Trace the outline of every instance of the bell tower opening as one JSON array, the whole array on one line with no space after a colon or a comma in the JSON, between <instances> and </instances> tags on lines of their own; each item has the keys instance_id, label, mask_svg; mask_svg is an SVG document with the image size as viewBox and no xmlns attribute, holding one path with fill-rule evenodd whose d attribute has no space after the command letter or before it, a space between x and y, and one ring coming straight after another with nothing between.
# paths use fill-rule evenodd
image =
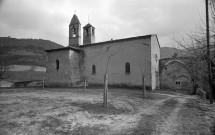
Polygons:
<instances>
[{"instance_id":1,"label":"bell tower opening","mask_svg":"<svg viewBox=\"0 0 215 135\"><path fill-rule=\"evenodd\" d=\"M76 29L76 28L77 27L73 26L72 31L72 37L76 37L77 36L76 33L77 35Z\"/></svg>"}]
</instances>

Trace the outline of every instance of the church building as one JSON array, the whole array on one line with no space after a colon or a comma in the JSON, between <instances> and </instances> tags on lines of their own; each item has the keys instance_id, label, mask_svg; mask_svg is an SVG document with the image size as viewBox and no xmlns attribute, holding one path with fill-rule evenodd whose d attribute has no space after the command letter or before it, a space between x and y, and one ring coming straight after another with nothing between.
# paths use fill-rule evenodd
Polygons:
<instances>
[{"instance_id":1,"label":"church building","mask_svg":"<svg viewBox=\"0 0 215 135\"><path fill-rule=\"evenodd\" d=\"M88 85L102 85L104 82L104 76L107 71L108 77L108 85L118 86L141 87L142 83L142 74L145 79L145 85L149 88L153 90L159 87L159 67L160 51L160 47L157 35L146 35L140 36L121 39L113 40L95 43L96 35L95 27L88 23L87 25L83 27L83 36L81 32L82 27L77 15L73 15L72 19L69 26L69 45L63 48L48 50L46 50L47 54L46 84L48 86L66 86L68 87L78 85L78 83L82 82L85 77Z\"/></svg>"}]
</instances>

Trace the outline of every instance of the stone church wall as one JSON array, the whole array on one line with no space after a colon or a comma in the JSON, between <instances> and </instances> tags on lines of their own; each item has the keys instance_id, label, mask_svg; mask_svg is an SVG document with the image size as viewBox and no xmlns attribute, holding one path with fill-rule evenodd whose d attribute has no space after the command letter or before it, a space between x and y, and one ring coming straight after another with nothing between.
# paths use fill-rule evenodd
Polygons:
<instances>
[{"instance_id":1,"label":"stone church wall","mask_svg":"<svg viewBox=\"0 0 215 135\"><path fill-rule=\"evenodd\" d=\"M83 73L87 76L89 85L90 84L103 84L108 58L110 57L107 71L109 78L109 83L110 85L131 86L141 86L142 84L142 76L141 72L145 71L144 72L145 76L145 82L147 86L151 86L151 82L150 80L151 76L150 71L150 48L149 46L151 41L150 37L144 37L140 39L132 39L124 41L120 41L118 42L116 41L99 44L99 43L92 45L87 47L87 46L83 47L85 53L84 60L84 66L85 72ZM125 66L126 62L130 64L130 74L126 74L125 71ZM94 75L92 72L92 66L95 65L96 69L96 73Z\"/></svg>"},{"instance_id":2,"label":"stone church wall","mask_svg":"<svg viewBox=\"0 0 215 135\"><path fill-rule=\"evenodd\" d=\"M80 80L80 75L79 52L78 52L71 50L59 50L57 51L49 52L47 56L47 60L46 81L46 85L49 86L68 86L72 85L71 82L75 82ZM59 69L57 69L57 65L56 60L59 60Z\"/></svg>"}]
</instances>

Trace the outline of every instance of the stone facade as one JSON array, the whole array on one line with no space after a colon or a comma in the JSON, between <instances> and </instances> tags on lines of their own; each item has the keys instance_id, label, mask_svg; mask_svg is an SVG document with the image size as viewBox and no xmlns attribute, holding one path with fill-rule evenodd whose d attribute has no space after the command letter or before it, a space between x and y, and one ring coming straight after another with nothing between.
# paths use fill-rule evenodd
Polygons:
<instances>
[{"instance_id":1,"label":"stone facade","mask_svg":"<svg viewBox=\"0 0 215 135\"><path fill-rule=\"evenodd\" d=\"M47 51L47 61L46 80L46 84L49 86L68 86L72 85L72 82L76 82L80 80L81 74L81 51L77 50L69 49L60 49L62 50L57 49L55 50ZM57 61L59 61L59 65L57 70L57 68Z\"/></svg>"},{"instance_id":2,"label":"stone facade","mask_svg":"<svg viewBox=\"0 0 215 135\"><path fill-rule=\"evenodd\" d=\"M116 40L106 41L107 42L94 43L95 31L91 31L95 28L91 25L85 25L91 30L90 37L83 36L85 44L77 46L76 42L79 37L74 37L69 39L71 44L67 47L58 49L51 50L47 50L47 72L46 85L51 86L72 86L86 77L88 85L103 84L104 80L104 76L107 70L109 78L109 84L112 85L124 86L141 87L142 83L142 73L145 78L145 84L152 89L156 89L159 85L159 68L160 50L160 46L156 35L150 35L134 37ZM57 69L56 60L59 60L59 69ZM75 22L77 22L76 14L76 17L72 19Z\"/></svg>"},{"instance_id":3,"label":"stone facade","mask_svg":"<svg viewBox=\"0 0 215 135\"><path fill-rule=\"evenodd\" d=\"M150 46L148 45L143 45L142 43L150 44L151 40L151 36L142 36L144 37L139 37L135 38L127 39L116 41L111 41L104 43L98 43L93 45L86 46L82 46L83 49L85 53L84 61L85 73L88 78L88 82L91 84L102 84L104 80L103 78L107 68L107 72L109 77L109 84L114 85L142 86L141 85L141 72L145 71L146 81L146 85L151 86L150 81L151 76L150 71ZM125 66L126 62L130 64L130 73L125 73ZM92 75L92 66L95 65L96 67L96 73ZM108 58L109 58L109 60L108 69L107 67Z\"/></svg>"}]
</instances>

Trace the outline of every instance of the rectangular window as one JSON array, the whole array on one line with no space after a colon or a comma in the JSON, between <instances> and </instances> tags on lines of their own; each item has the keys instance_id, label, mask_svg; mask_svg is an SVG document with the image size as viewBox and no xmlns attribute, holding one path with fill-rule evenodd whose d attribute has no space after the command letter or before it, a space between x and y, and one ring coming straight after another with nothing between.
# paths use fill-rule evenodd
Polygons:
<instances>
[{"instance_id":1,"label":"rectangular window","mask_svg":"<svg viewBox=\"0 0 215 135\"><path fill-rule=\"evenodd\" d=\"M157 54L155 54L155 59L157 63L158 58Z\"/></svg>"},{"instance_id":2,"label":"rectangular window","mask_svg":"<svg viewBox=\"0 0 215 135\"><path fill-rule=\"evenodd\" d=\"M176 81L176 85L180 85L180 81Z\"/></svg>"},{"instance_id":3,"label":"rectangular window","mask_svg":"<svg viewBox=\"0 0 215 135\"><path fill-rule=\"evenodd\" d=\"M58 72L59 68L59 60L57 58L56 63L56 69Z\"/></svg>"}]
</instances>

